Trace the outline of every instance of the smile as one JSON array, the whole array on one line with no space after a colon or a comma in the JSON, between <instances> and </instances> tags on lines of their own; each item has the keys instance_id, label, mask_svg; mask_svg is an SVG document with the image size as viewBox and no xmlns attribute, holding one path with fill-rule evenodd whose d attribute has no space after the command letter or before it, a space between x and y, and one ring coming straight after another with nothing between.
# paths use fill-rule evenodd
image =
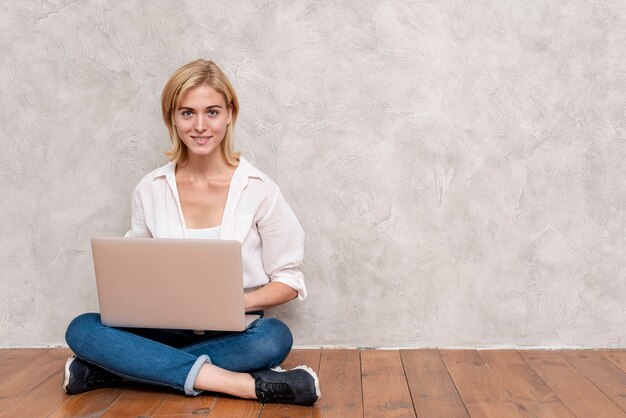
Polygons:
<instances>
[{"instance_id":1,"label":"smile","mask_svg":"<svg viewBox=\"0 0 626 418\"><path fill-rule=\"evenodd\" d=\"M206 143L212 137L208 136L192 136L192 138L196 143L201 145Z\"/></svg>"}]
</instances>

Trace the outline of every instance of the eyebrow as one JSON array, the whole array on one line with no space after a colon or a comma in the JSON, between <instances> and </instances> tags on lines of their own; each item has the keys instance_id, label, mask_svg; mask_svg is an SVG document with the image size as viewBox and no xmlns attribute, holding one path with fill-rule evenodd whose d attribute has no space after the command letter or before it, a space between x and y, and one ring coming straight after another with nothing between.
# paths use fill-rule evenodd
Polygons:
<instances>
[{"instance_id":1,"label":"eyebrow","mask_svg":"<svg viewBox=\"0 0 626 418\"><path fill-rule=\"evenodd\" d=\"M194 108L182 106L177 109L178 111L183 110L195 110ZM207 107L204 109L222 108L222 106L218 105L212 105Z\"/></svg>"}]
</instances>

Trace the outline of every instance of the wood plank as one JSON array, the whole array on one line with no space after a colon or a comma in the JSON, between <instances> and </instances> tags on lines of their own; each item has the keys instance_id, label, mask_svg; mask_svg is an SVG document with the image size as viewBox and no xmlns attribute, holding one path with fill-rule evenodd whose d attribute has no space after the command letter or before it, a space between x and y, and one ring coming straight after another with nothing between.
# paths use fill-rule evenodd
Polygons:
<instances>
[{"instance_id":1,"label":"wood plank","mask_svg":"<svg viewBox=\"0 0 626 418\"><path fill-rule=\"evenodd\" d=\"M338 349L327 349L321 351L321 356L319 370L320 385L323 390L323 395L315 405L314 416L326 418L363 418L363 402L361 385L360 356L358 350Z\"/></svg>"},{"instance_id":2,"label":"wood plank","mask_svg":"<svg viewBox=\"0 0 626 418\"><path fill-rule=\"evenodd\" d=\"M204 416L208 415L217 397L212 395L203 393L194 397L189 397L179 393L174 393L169 395L153 415L154 417L161 416L175 415L179 418L183 416L194 417Z\"/></svg>"},{"instance_id":3,"label":"wood plank","mask_svg":"<svg viewBox=\"0 0 626 418\"><path fill-rule=\"evenodd\" d=\"M0 397L5 398L14 398L22 396L49 378L54 373L62 369L68 357L72 352L67 349L48 349L44 350L36 349L34 350L26 349L23 354L19 354L19 357L26 356L25 363L20 360L20 366L16 369L4 369L0 384Z\"/></svg>"},{"instance_id":4,"label":"wood plank","mask_svg":"<svg viewBox=\"0 0 626 418\"><path fill-rule=\"evenodd\" d=\"M523 405L538 417L575 417L571 412L516 350L479 350L480 355L497 378L500 384L509 394L515 402Z\"/></svg>"},{"instance_id":5,"label":"wood plank","mask_svg":"<svg viewBox=\"0 0 626 418\"><path fill-rule=\"evenodd\" d=\"M399 350L366 350L361 352L361 362L364 417L416 417L408 385L405 376Z\"/></svg>"},{"instance_id":6,"label":"wood plank","mask_svg":"<svg viewBox=\"0 0 626 418\"><path fill-rule=\"evenodd\" d=\"M16 391L15 382L14 381L12 386L7 382L14 373L28 366L28 364L32 362L34 358L50 352L50 349L1 349L2 356L0 359L0 400L0 411L5 408L12 401L8 392L9 391ZM24 380L23 383L28 384L29 382ZM26 391L27 387L23 390Z\"/></svg>"},{"instance_id":7,"label":"wood plank","mask_svg":"<svg viewBox=\"0 0 626 418\"><path fill-rule=\"evenodd\" d=\"M17 365L20 365L30 361L37 356L45 353L51 351L51 349L2 349L0 358L0 376L2 376Z\"/></svg>"},{"instance_id":8,"label":"wood plank","mask_svg":"<svg viewBox=\"0 0 626 418\"><path fill-rule=\"evenodd\" d=\"M16 373L32 364L33 360L40 356L44 356L51 352L51 349L36 349L32 350L28 349L23 349L21 350L4 350L3 357L0 361L0 397L4 398L13 395L9 392L13 392L14 396L17 388L15 386L15 380L10 381Z\"/></svg>"},{"instance_id":9,"label":"wood plank","mask_svg":"<svg viewBox=\"0 0 626 418\"><path fill-rule=\"evenodd\" d=\"M32 355L31 353L35 352L42 353L46 351L50 351L52 348L33 348L29 349L21 348L0 348L0 365L6 360L14 360L20 357L24 358L24 357L28 358Z\"/></svg>"},{"instance_id":10,"label":"wood plank","mask_svg":"<svg viewBox=\"0 0 626 418\"><path fill-rule=\"evenodd\" d=\"M616 366L621 369L626 374L626 350L603 350L603 356Z\"/></svg>"},{"instance_id":11,"label":"wood plank","mask_svg":"<svg viewBox=\"0 0 626 418\"><path fill-rule=\"evenodd\" d=\"M469 417L458 392L449 374L438 350L400 350L401 357L416 413L418 417Z\"/></svg>"},{"instance_id":12,"label":"wood plank","mask_svg":"<svg viewBox=\"0 0 626 418\"><path fill-rule=\"evenodd\" d=\"M278 417L300 418L311 417L315 406L311 407L283 404L265 404L262 409L260 417L267 418L280 418ZM280 366L284 369L289 369L301 365L307 365L313 369L318 374L321 355L321 350L317 349L300 349L298 350L292 350L287 358Z\"/></svg>"},{"instance_id":13,"label":"wood plank","mask_svg":"<svg viewBox=\"0 0 626 418\"><path fill-rule=\"evenodd\" d=\"M4 416L1 412L8 408L11 404L12 403L16 401L16 399L12 398L0 398L0 417Z\"/></svg>"},{"instance_id":14,"label":"wood plank","mask_svg":"<svg viewBox=\"0 0 626 418\"><path fill-rule=\"evenodd\" d=\"M12 374L28 365L34 358L50 351L50 349L0 349L0 413L7 408L11 403L15 402L16 398L6 397L6 395L2 389L2 382L6 382ZM29 383L31 382L24 381L24 383ZM23 390L27 392L27 388ZM16 389L14 386L12 390Z\"/></svg>"},{"instance_id":15,"label":"wood plank","mask_svg":"<svg viewBox=\"0 0 626 418\"><path fill-rule=\"evenodd\" d=\"M50 376L43 382L24 395L18 398L5 409L2 413L2 417L45 417L55 412L69 397L61 388L64 370L59 370Z\"/></svg>"},{"instance_id":16,"label":"wood plank","mask_svg":"<svg viewBox=\"0 0 626 418\"><path fill-rule=\"evenodd\" d=\"M561 356L564 358L575 368L601 391L605 395L624 411L626 411L626 374L604 357L602 351L592 350L568 350L566 351L560 351Z\"/></svg>"},{"instance_id":17,"label":"wood plank","mask_svg":"<svg viewBox=\"0 0 626 418\"><path fill-rule=\"evenodd\" d=\"M428 410L428 405L444 404L457 385L461 397L449 401L448 407L462 399L466 401L470 416L499 416L618 417L625 417L624 404L626 397L626 350L549 351L473 350L441 350L441 358L436 350L371 351L345 350L294 350L282 367L289 368L306 362L318 371L324 395L313 408L270 404L263 407L257 402L207 394L192 398L164 389L156 389L149 386L103 389L72 396L66 395L61 389L64 362L71 352L63 349L2 349L0 353L0 417L41 416L65 417L86 416L172 416L193 418L198 416L221 417L267 417L308 417L415 416L411 403L411 393L417 416L461 416L447 410ZM365 396L365 406L361 397L361 385ZM450 372L446 381L447 368Z\"/></svg>"},{"instance_id":18,"label":"wood plank","mask_svg":"<svg viewBox=\"0 0 626 418\"><path fill-rule=\"evenodd\" d=\"M129 417L152 416L173 390L150 385L134 385L128 387L124 392L111 406L102 416L111 418L116 417Z\"/></svg>"},{"instance_id":19,"label":"wood plank","mask_svg":"<svg viewBox=\"0 0 626 418\"><path fill-rule=\"evenodd\" d=\"M476 350L439 350L452 379L456 386L469 414L472 418L477 417L533 417L532 413L523 405L513 400L499 382Z\"/></svg>"},{"instance_id":20,"label":"wood plank","mask_svg":"<svg viewBox=\"0 0 626 418\"><path fill-rule=\"evenodd\" d=\"M95 390L75 395L70 395L66 401L52 414L51 418L57 418L94 416L98 417L104 414L117 400L126 390L122 388L108 388ZM60 385L59 381L59 390L61 390Z\"/></svg>"},{"instance_id":21,"label":"wood plank","mask_svg":"<svg viewBox=\"0 0 626 418\"><path fill-rule=\"evenodd\" d=\"M538 351L520 351L520 353L565 405L578 417L591 417L595 418L606 417L624 417L624 413L608 398L555 351L536 350Z\"/></svg>"},{"instance_id":22,"label":"wood plank","mask_svg":"<svg viewBox=\"0 0 626 418\"><path fill-rule=\"evenodd\" d=\"M249 418L254 418L258 417L262 407L262 405L255 400L248 400L224 396L219 395L216 400L207 416L210 418L230 418L234 417Z\"/></svg>"}]
</instances>

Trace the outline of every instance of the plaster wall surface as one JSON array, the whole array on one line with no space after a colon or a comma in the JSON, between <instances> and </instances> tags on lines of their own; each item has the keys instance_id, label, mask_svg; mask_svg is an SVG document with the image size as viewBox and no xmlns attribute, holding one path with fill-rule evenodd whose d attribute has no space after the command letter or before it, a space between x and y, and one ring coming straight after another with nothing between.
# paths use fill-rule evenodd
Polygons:
<instances>
[{"instance_id":1,"label":"plaster wall surface","mask_svg":"<svg viewBox=\"0 0 626 418\"><path fill-rule=\"evenodd\" d=\"M170 142L160 116L160 92L171 71L198 57L214 59L231 78L242 104L236 131L236 149L279 184L307 233L304 265L310 296L304 303L293 302L272 312L292 326L296 345L366 347L626 347L626 272L624 211L626 207L626 8L622 0L541 2L516 0L458 1L181 1L3 1L0 9L0 284L0 346L61 345L66 324L77 314L98 309L89 241L92 236L120 236L130 227L130 194L141 176L162 164Z\"/></svg>"}]
</instances>

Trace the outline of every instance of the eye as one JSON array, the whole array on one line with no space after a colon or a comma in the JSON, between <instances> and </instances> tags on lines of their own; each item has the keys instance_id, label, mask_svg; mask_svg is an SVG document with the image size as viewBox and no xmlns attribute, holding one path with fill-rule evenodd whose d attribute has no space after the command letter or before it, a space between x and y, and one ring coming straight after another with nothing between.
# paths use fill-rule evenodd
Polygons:
<instances>
[{"instance_id":1,"label":"eye","mask_svg":"<svg viewBox=\"0 0 626 418\"><path fill-rule=\"evenodd\" d=\"M186 118L191 117L193 113L191 110L183 110L181 113L182 116Z\"/></svg>"},{"instance_id":2,"label":"eye","mask_svg":"<svg viewBox=\"0 0 626 418\"><path fill-rule=\"evenodd\" d=\"M209 116L216 116L220 113L215 109L209 109L208 112Z\"/></svg>"}]
</instances>

